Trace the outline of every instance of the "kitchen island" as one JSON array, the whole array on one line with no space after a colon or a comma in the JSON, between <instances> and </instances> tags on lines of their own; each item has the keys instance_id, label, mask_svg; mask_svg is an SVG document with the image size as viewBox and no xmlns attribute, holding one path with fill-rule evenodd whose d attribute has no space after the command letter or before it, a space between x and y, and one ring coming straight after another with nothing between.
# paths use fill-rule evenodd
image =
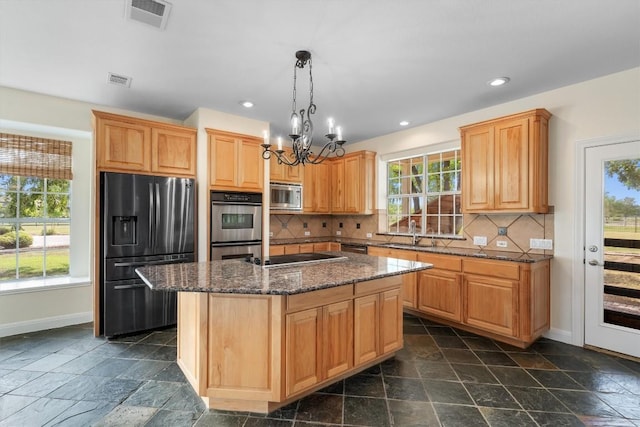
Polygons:
<instances>
[{"instance_id":1,"label":"kitchen island","mask_svg":"<svg viewBox=\"0 0 640 427\"><path fill-rule=\"evenodd\" d=\"M282 267L267 268L239 260L232 260L141 267L136 271L152 289L178 291L178 337L177 362L194 389L209 408L267 413L391 357L402 347L402 275L430 268L431 264L391 258L336 252L342 259Z\"/></svg>"}]
</instances>

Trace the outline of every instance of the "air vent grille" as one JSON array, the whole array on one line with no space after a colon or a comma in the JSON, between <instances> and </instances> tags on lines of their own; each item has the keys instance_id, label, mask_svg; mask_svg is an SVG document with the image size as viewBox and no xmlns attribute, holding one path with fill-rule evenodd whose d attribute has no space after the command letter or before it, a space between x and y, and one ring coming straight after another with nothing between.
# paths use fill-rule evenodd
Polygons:
<instances>
[{"instance_id":1,"label":"air vent grille","mask_svg":"<svg viewBox=\"0 0 640 427\"><path fill-rule=\"evenodd\" d=\"M162 0L126 0L126 18L136 21L144 23L163 30L166 26L170 10L171 10L171 4Z\"/></svg>"},{"instance_id":2,"label":"air vent grille","mask_svg":"<svg viewBox=\"0 0 640 427\"><path fill-rule=\"evenodd\" d=\"M126 76L113 73L109 73L108 76L108 83L120 86L126 87L130 87L132 78Z\"/></svg>"}]
</instances>

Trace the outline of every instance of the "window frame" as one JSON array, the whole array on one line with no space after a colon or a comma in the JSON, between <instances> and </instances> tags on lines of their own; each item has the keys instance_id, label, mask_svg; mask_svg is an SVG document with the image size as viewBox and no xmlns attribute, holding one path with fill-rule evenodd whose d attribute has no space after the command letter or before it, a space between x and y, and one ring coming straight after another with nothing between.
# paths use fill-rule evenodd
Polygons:
<instances>
[{"instance_id":1,"label":"window frame","mask_svg":"<svg viewBox=\"0 0 640 427\"><path fill-rule=\"evenodd\" d=\"M415 150L403 156L390 157L383 160L386 176L385 184L386 198L385 211L387 215L385 230L386 234L412 235L410 223L416 221L416 234L424 236L452 238L450 239L462 238L464 225L464 216L462 212L461 201L462 194L461 181L462 166L461 157L461 148L458 141L457 145L443 144L437 147L422 147L419 151ZM400 164L408 159L411 170L415 165L422 164L420 174L411 173L392 176L390 167L395 163ZM443 174L451 174L454 178L453 189L443 190ZM443 157L447 153L453 153L454 168L443 169ZM445 198L451 198L452 208L450 213L442 213L442 203ZM431 191L429 177L438 175L439 191ZM430 213L428 200L438 199L438 213ZM434 171L429 171L429 160L435 156L439 157L438 168ZM454 232L443 232L443 218L451 218L451 228ZM403 178L411 182L410 192L402 192L403 187L409 188L408 183L401 184ZM394 205L400 207L400 211L392 213L390 207ZM392 193L393 187L400 188L400 193ZM392 203L393 199L407 201L404 203ZM414 184L416 176L421 178L421 183ZM395 218L396 228L391 227ZM437 223L437 227L432 226L434 219ZM418 204L410 200L418 198ZM419 213L414 207L420 206ZM416 193L414 187L420 187Z\"/></svg>"},{"instance_id":2,"label":"window frame","mask_svg":"<svg viewBox=\"0 0 640 427\"><path fill-rule=\"evenodd\" d=\"M23 224L43 224L42 267L42 275L36 276L20 277L20 259L21 253L18 239L15 250L15 261L14 278L0 279L0 286L15 283L42 281L49 282L70 277L71 271L71 229L72 179L48 178L39 178L5 174L4 176L16 178L15 187L0 188L0 192L7 194L16 193L16 211L14 217L0 217L0 222L12 226L15 230L19 230ZM68 266L65 274L47 275L47 259L48 251L54 251L53 247L47 245L47 224L68 224L69 230L69 244L67 248ZM41 216L22 216L20 211L21 205L20 199L22 194L31 194L42 195L42 211ZM47 209L49 196L67 196L67 217L51 217ZM23 187L21 181L29 178L43 179L42 190L34 191ZM49 191L49 181L67 181L67 192Z\"/></svg>"}]
</instances>

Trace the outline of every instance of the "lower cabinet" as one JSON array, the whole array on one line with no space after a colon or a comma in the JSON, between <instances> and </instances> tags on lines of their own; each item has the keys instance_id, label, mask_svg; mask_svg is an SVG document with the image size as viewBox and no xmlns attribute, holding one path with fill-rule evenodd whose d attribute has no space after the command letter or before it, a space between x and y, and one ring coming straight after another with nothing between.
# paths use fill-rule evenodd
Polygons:
<instances>
[{"instance_id":1,"label":"lower cabinet","mask_svg":"<svg viewBox=\"0 0 640 427\"><path fill-rule=\"evenodd\" d=\"M496 260L376 247L369 247L369 255L411 259L433 264L433 268L416 273L403 275L402 294L404 309L413 314L463 329L520 347L525 348L549 329L550 295L550 260L544 260L532 263ZM373 317L370 311L374 310L376 301L372 298L362 300L360 309L357 300L355 308L356 324L359 316ZM359 345L356 335L356 360L371 358L373 345L362 337Z\"/></svg>"},{"instance_id":2,"label":"lower cabinet","mask_svg":"<svg viewBox=\"0 0 640 427\"><path fill-rule=\"evenodd\" d=\"M286 396L293 395L322 381L347 371L353 367L353 348L352 344L353 328L353 302L349 300L286 315Z\"/></svg>"},{"instance_id":3,"label":"lower cabinet","mask_svg":"<svg viewBox=\"0 0 640 427\"><path fill-rule=\"evenodd\" d=\"M437 269L422 271L419 276L418 297L418 310L430 314L458 322L462 320L462 282L460 273Z\"/></svg>"},{"instance_id":4,"label":"lower cabinet","mask_svg":"<svg viewBox=\"0 0 640 427\"><path fill-rule=\"evenodd\" d=\"M404 307L417 308L417 291L418 273L414 272L413 273L405 274L402 277L403 287L402 285L403 303ZM414 251L400 249L386 248L371 246L368 250L368 254L374 256L381 256L406 260L417 261L418 253Z\"/></svg>"}]
</instances>

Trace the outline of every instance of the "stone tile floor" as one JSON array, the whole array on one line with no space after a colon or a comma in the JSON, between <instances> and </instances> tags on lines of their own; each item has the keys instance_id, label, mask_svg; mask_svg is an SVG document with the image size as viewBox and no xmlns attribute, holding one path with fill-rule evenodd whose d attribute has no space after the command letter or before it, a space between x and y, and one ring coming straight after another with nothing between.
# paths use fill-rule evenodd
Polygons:
<instances>
[{"instance_id":1,"label":"stone tile floor","mask_svg":"<svg viewBox=\"0 0 640 427\"><path fill-rule=\"evenodd\" d=\"M626 360L545 339L540 340L525 351L471 334L406 315L405 320L405 347L392 359L265 416L207 410L186 382L176 363L176 329L151 332L113 340L93 337L90 323L0 339L0 426L264 426L497 426L640 426L640 363Z\"/></svg>"}]
</instances>

